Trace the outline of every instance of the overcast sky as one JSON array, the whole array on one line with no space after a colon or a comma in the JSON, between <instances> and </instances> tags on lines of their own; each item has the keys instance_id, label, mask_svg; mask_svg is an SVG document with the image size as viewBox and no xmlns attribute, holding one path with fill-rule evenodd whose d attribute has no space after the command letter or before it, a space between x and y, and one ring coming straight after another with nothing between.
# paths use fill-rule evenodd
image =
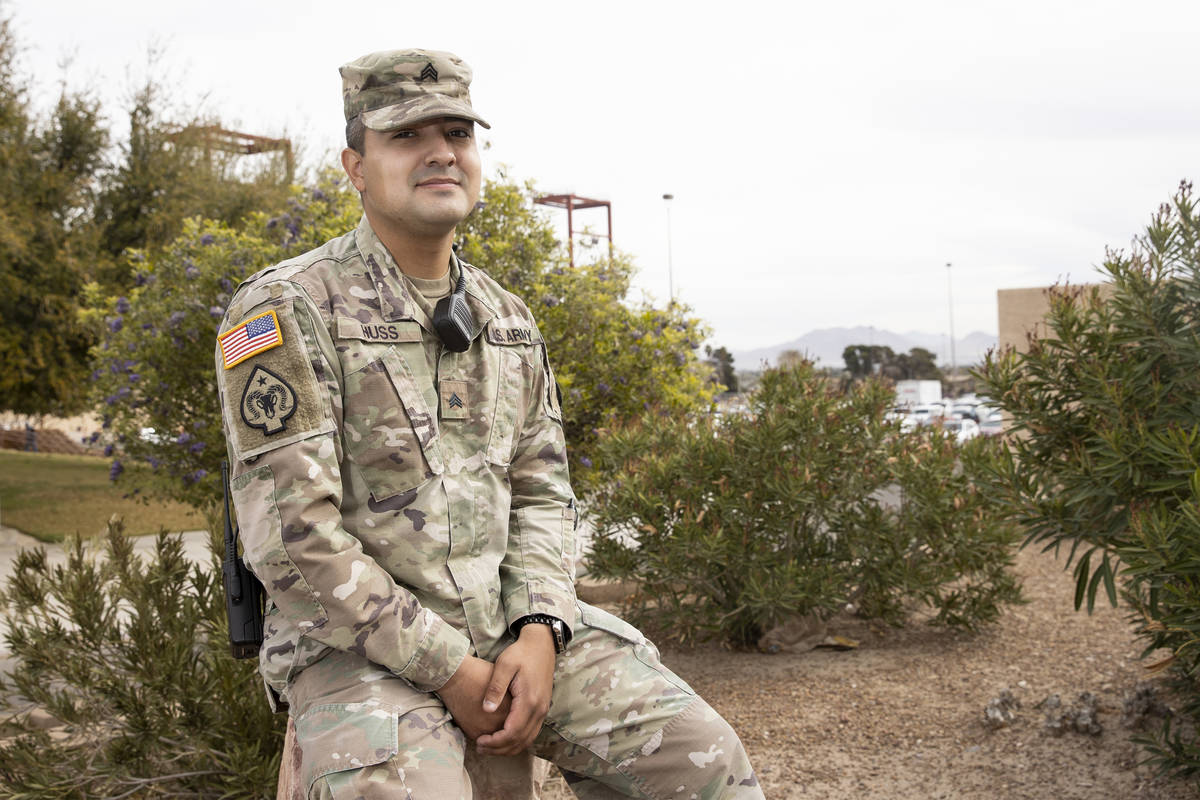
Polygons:
<instances>
[{"instance_id":1,"label":"overcast sky","mask_svg":"<svg viewBox=\"0 0 1200 800\"><path fill-rule=\"evenodd\" d=\"M262 135L298 137L313 162L335 153L343 129L337 66L369 51L409 46L452 50L474 67L473 105L492 124L485 164L537 182L547 192L569 192L612 201L615 242L639 264L638 288L660 301L668 296L668 226L663 194L669 192L675 293L712 327L712 342L740 350L791 340L814 328L861 325L938 333L949 328L947 266L951 262L955 332L996 331L996 289L1091 280L1107 246L1125 247L1182 179L1200 177L1200 87L1197 80L1200 2L1055 1L794 3L518 2L317 2L258 0L194 2L10 0L0 5L12 17L42 101L52 100L66 59L69 85L95 87L115 121L153 46L166 52L159 64L171 84L237 129ZM576 219L604 230L603 213L584 211Z\"/></svg>"}]
</instances>

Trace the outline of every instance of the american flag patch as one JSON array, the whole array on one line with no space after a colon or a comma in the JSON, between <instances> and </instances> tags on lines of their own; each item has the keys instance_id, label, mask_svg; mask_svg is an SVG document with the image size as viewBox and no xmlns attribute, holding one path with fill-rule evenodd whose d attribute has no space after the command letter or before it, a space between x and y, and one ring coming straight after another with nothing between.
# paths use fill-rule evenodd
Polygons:
<instances>
[{"instance_id":1,"label":"american flag patch","mask_svg":"<svg viewBox=\"0 0 1200 800\"><path fill-rule=\"evenodd\" d=\"M282 340L280 328L275 311L271 310L250 319L220 336L219 341L223 356L224 368L228 369L257 354L281 344Z\"/></svg>"}]
</instances>

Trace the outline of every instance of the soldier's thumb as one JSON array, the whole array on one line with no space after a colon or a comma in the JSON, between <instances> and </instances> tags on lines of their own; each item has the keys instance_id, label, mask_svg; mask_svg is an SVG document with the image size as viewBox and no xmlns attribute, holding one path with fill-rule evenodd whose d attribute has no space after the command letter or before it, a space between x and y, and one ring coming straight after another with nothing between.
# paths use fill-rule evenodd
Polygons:
<instances>
[{"instance_id":1,"label":"soldier's thumb","mask_svg":"<svg viewBox=\"0 0 1200 800\"><path fill-rule=\"evenodd\" d=\"M499 660L493 667L492 674L484 694L483 707L484 711L490 713L496 711L503 700L515 673L514 669Z\"/></svg>"}]
</instances>

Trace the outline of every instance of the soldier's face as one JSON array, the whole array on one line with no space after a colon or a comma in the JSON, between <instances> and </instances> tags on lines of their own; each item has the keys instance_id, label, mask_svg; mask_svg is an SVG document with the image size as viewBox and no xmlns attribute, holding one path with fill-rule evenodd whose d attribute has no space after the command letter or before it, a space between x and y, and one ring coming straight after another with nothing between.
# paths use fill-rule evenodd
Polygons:
<instances>
[{"instance_id":1,"label":"soldier's face","mask_svg":"<svg viewBox=\"0 0 1200 800\"><path fill-rule=\"evenodd\" d=\"M343 164L352 182L361 194L364 207L373 224L382 223L401 231L417 235L442 235L451 230L471 212L478 199L481 182L481 165L472 122L453 118L444 118L385 133L367 129L363 155L347 149L343 155Z\"/></svg>"}]
</instances>

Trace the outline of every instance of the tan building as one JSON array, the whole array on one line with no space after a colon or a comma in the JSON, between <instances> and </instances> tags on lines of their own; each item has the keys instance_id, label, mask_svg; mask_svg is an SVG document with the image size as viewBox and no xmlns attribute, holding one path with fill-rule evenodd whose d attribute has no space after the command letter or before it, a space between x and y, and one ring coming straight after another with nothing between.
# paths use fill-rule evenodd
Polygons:
<instances>
[{"instance_id":1,"label":"tan building","mask_svg":"<svg viewBox=\"0 0 1200 800\"><path fill-rule=\"evenodd\" d=\"M1008 289L1002 289L997 291L998 325L998 349L1012 347L1021 353L1028 349L1028 335L1039 336L1044 335L1046 328L1045 318L1049 309L1048 292L1055 287L1043 287ZM1110 289L1107 283L1100 287L1106 295ZM1071 288L1084 288L1080 286Z\"/></svg>"}]
</instances>

